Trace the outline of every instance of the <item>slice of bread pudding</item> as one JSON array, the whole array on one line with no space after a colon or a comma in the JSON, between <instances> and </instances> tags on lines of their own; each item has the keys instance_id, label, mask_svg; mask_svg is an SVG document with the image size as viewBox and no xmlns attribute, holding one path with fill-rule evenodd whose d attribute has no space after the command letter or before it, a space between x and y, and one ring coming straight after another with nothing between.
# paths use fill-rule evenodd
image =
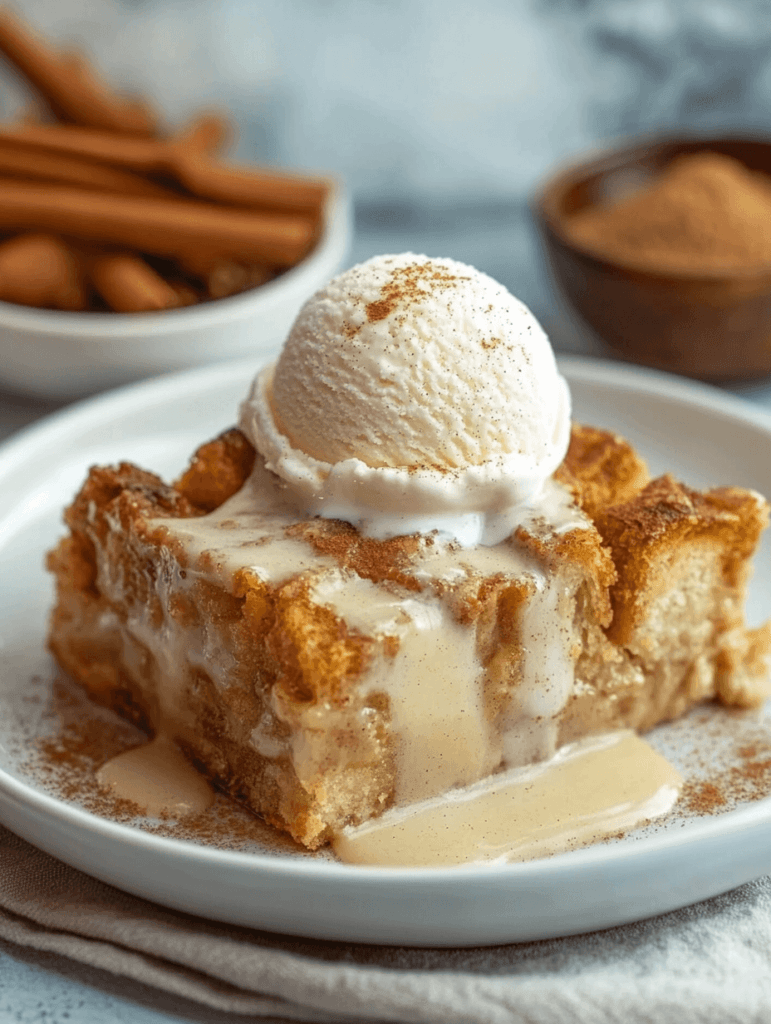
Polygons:
<instances>
[{"instance_id":1,"label":"slice of bread pudding","mask_svg":"<svg viewBox=\"0 0 771 1024\"><path fill-rule=\"evenodd\" d=\"M347 825L368 821L390 807L437 795L509 767L549 757L559 745L589 734L625 727L646 730L707 699L744 707L760 704L768 689L769 631L745 629L742 607L751 557L768 517L768 506L756 493L732 487L697 493L666 476L650 482L645 465L626 441L601 430L574 425L569 450L538 509L504 543L465 549L432 533L374 541L338 519L299 520L280 479L269 472L242 433L235 428L197 450L187 471L172 487L131 464L94 468L66 515L69 533L48 557L58 592L50 629L50 647L58 662L92 697L147 729L172 737L211 781L301 843L316 849Z\"/></svg>"}]
</instances>

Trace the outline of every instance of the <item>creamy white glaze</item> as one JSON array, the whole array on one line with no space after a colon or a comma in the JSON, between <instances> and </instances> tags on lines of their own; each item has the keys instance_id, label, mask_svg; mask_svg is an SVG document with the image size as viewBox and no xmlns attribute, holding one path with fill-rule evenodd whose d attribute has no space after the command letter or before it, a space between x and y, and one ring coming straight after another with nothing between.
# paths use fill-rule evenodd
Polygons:
<instances>
[{"instance_id":1,"label":"creamy white glaze","mask_svg":"<svg viewBox=\"0 0 771 1024\"><path fill-rule=\"evenodd\" d=\"M350 573L324 575L310 592L314 600L331 608L351 627L366 635L395 637L399 645L394 657L380 656L360 685L368 693L385 693L389 699L392 727L397 740L397 774L395 798L398 804L415 801L467 783L494 769L500 760L500 751L485 716L474 630L456 625L445 603L431 594L412 595L396 594Z\"/></svg>"},{"instance_id":2,"label":"creamy white glaze","mask_svg":"<svg viewBox=\"0 0 771 1024\"><path fill-rule=\"evenodd\" d=\"M293 506L287 497L286 487L275 475L266 470L262 461L258 458L252 473L240 490L212 513L197 518L153 520L152 525L166 527L175 539L183 545L189 560L191 578L207 578L230 591L235 573L247 567L264 582L278 584L301 572L336 566L334 559L317 554L305 541L285 536L285 530L299 521Z\"/></svg>"}]
</instances>

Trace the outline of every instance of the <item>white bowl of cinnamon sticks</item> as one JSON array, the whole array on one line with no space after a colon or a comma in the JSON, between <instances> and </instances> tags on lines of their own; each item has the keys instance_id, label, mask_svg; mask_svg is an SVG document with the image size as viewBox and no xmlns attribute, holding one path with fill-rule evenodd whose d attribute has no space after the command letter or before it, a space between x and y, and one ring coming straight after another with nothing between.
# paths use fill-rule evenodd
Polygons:
<instances>
[{"instance_id":1,"label":"white bowl of cinnamon sticks","mask_svg":"<svg viewBox=\"0 0 771 1024\"><path fill-rule=\"evenodd\" d=\"M302 302L342 265L351 238L350 204L341 184L330 178L229 163L220 155L233 130L222 113L203 112L178 131L163 130L151 103L113 93L80 55L55 49L5 8L0 8L0 51L29 83L38 104L34 117L0 126L0 385L38 395L72 398L147 376L216 361L262 355L281 344Z\"/></svg>"}]
</instances>

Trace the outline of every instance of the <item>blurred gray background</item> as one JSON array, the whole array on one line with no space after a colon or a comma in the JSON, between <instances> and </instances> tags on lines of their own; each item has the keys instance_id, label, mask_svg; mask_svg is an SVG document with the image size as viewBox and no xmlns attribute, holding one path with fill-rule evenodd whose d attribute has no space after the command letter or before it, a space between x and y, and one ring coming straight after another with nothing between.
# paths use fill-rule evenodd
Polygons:
<instances>
[{"instance_id":1,"label":"blurred gray background","mask_svg":"<svg viewBox=\"0 0 771 1024\"><path fill-rule=\"evenodd\" d=\"M409 250L464 259L500 279L548 324L554 323L555 303L529 218L528 203L539 181L562 161L630 135L678 129L732 129L771 126L771 4L762 0L447 0L24 0L16 9L54 39L85 44L112 81L151 94L171 122L179 122L202 104L223 104L240 126L239 158L340 173L349 183L356 201L356 235L350 263L379 252ZM6 74L3 99L6 116L25 101L17 84Z\"/></svg>"}]
</instances>

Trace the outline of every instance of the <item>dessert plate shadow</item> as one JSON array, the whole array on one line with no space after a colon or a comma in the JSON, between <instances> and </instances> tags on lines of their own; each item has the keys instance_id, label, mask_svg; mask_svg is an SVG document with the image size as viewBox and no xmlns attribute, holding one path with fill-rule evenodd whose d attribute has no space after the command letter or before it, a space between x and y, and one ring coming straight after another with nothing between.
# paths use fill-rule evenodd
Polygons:
<instances>
[{"instance_id":1,"label":"dessert plate shadow","mask_svg":"<svg viewBox=\"0 0 771 1024\"><path fill-rule=\"evenodd\" d=\"M609 927L668 911L719 893L771 871L771 799L728 800L719 813L699 818L678 809L663 823L584 850L527 863L424 870L358 868L322 858L273 851L235 852L198 842L170 839L89 813L73 800L61 798L29 765L29 753L42 726L46 696L56 675L45 645L46 622L53 595L42 561L62 530L61 514L92 463L132 460L169 478L178 474L197 445L232 424L255 368L254 361L196 370L123 389L66 410L28 430L0 449L0 821L19 835L67 863L131 893L186 912L229 923L318 938L394 945L469 946L548 938ZM560 361L573 393L575 419L625 434L648 460L654 475L668 470L694 487L737 484L771 495L771 414L708 387L632 367L573 358ZM731 753L744 735L771 735L762 713L739 715L715 709L655 731L650 739L693 780L724 755L729 777ZM748 612L752 625L771 615L771 545L765 541L758 553Z\"/></svg>"}]
</instances>

